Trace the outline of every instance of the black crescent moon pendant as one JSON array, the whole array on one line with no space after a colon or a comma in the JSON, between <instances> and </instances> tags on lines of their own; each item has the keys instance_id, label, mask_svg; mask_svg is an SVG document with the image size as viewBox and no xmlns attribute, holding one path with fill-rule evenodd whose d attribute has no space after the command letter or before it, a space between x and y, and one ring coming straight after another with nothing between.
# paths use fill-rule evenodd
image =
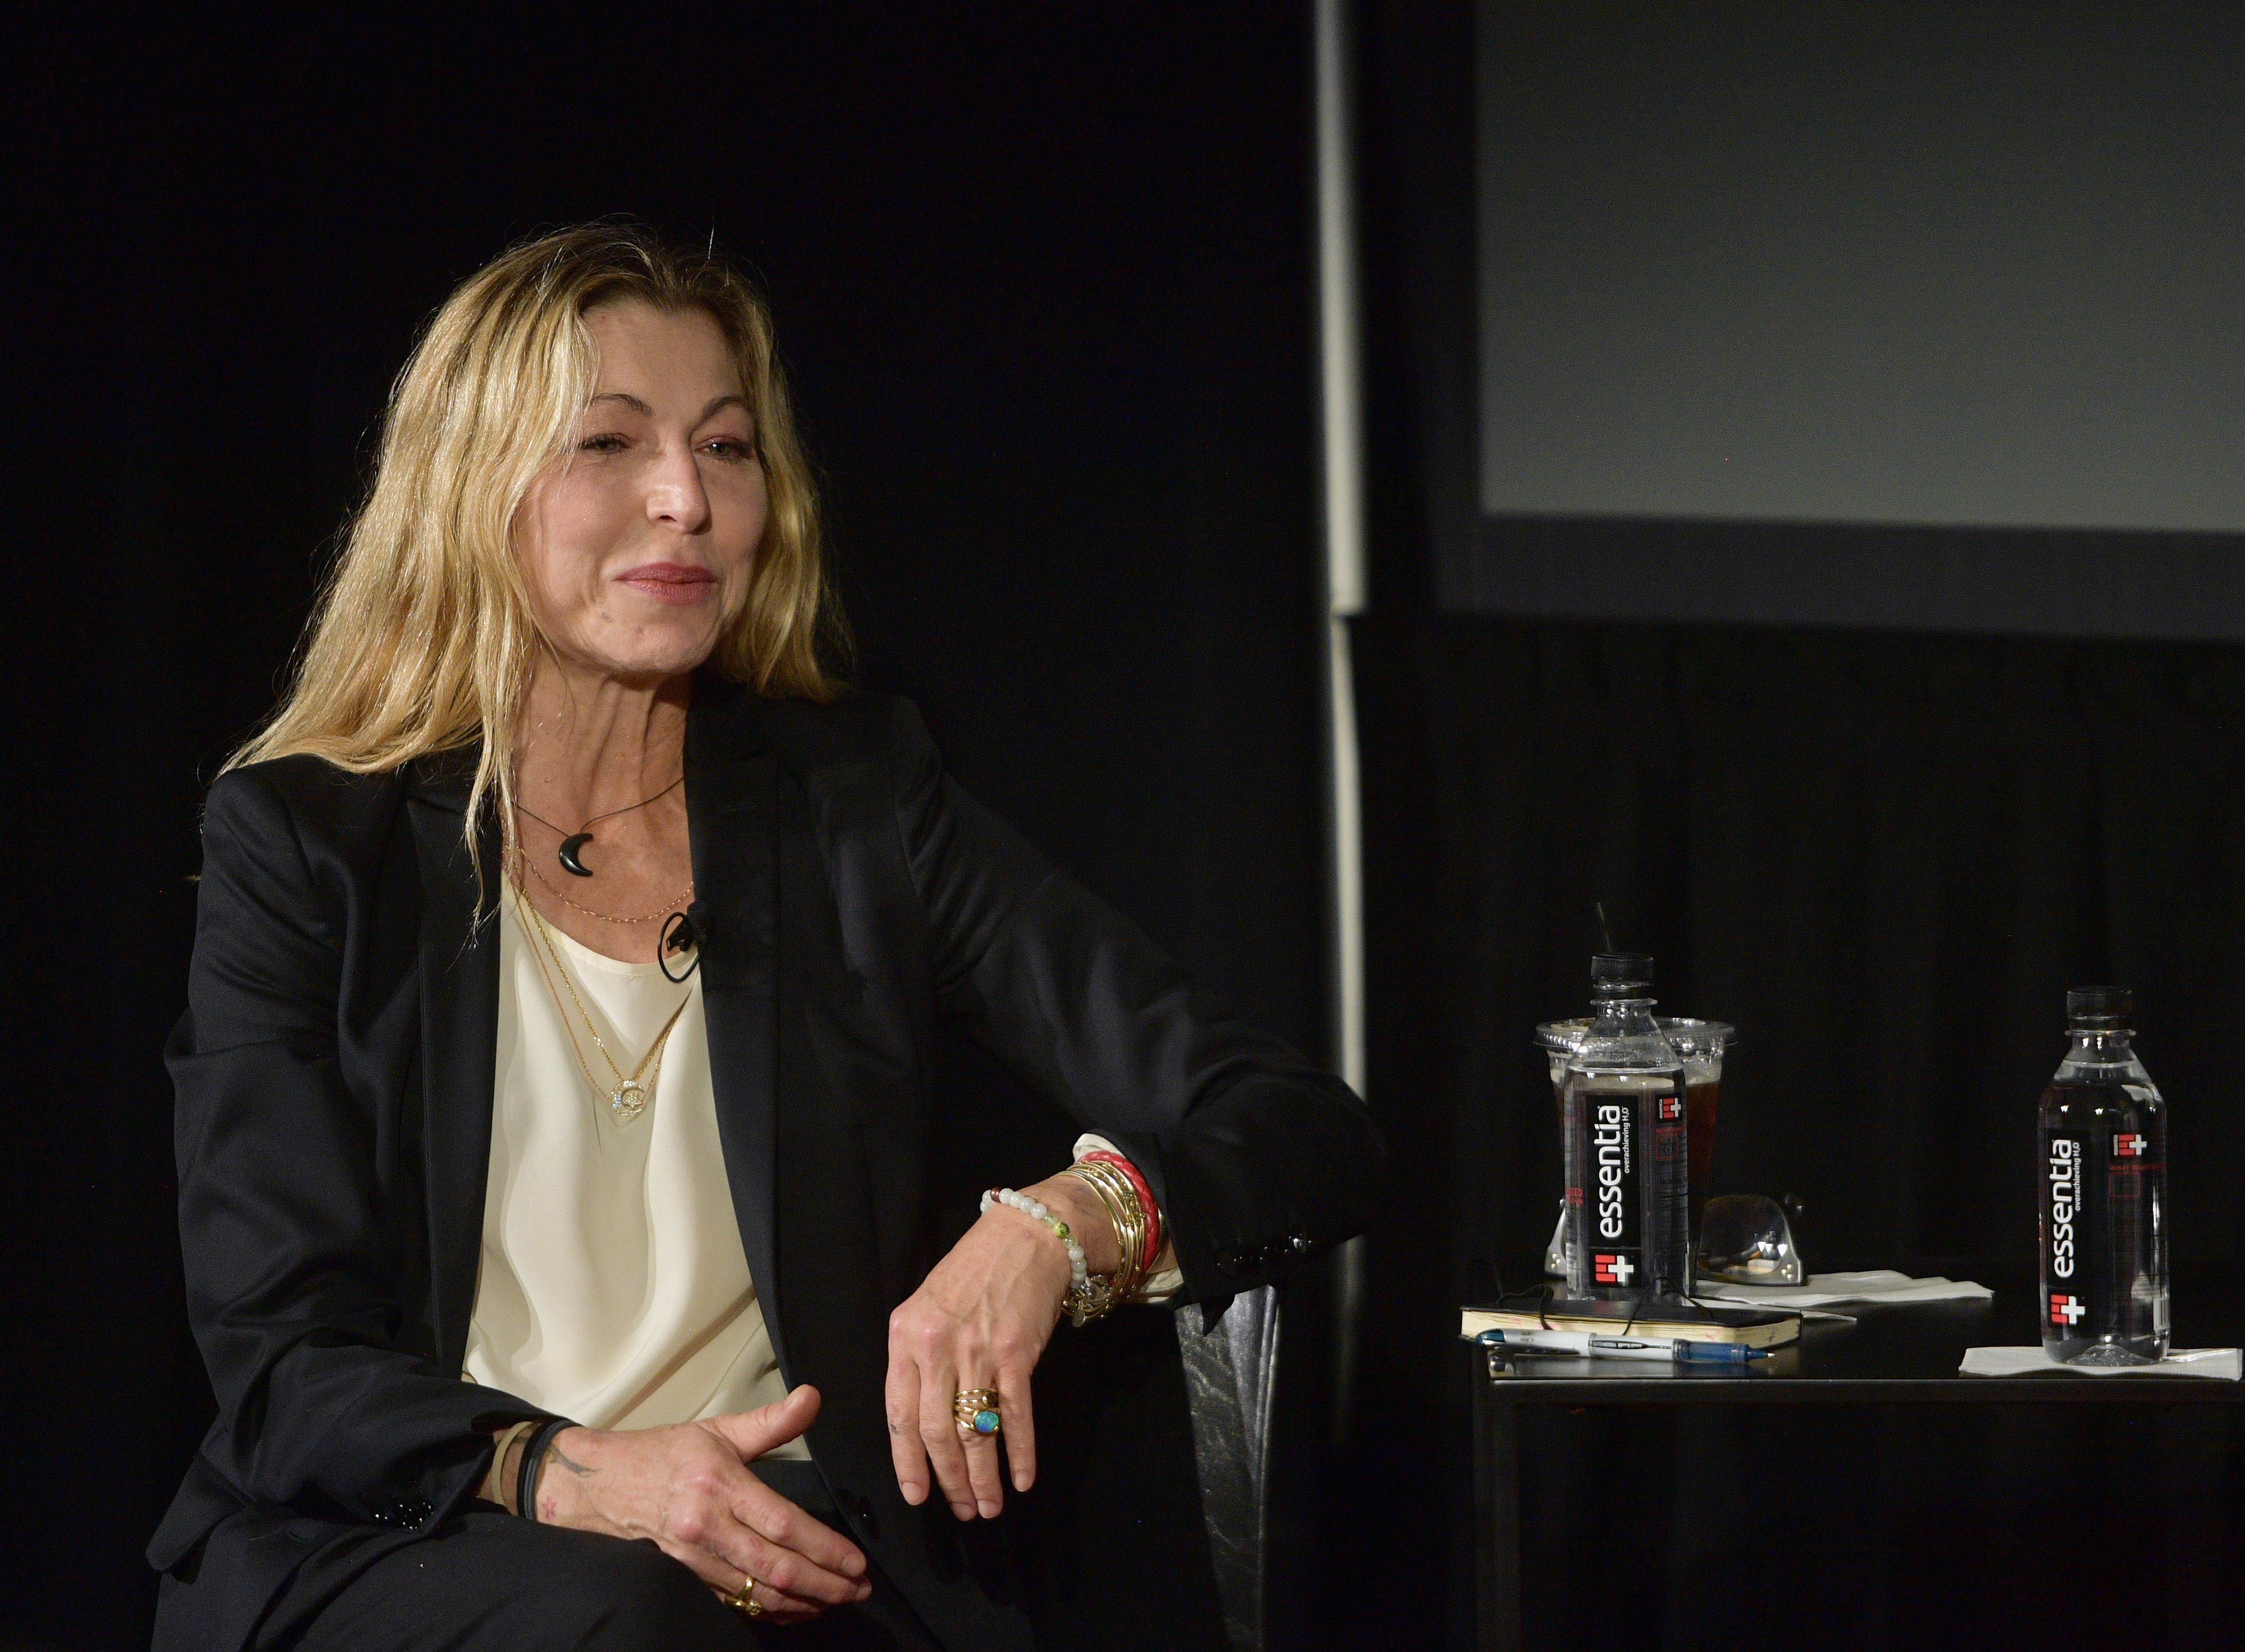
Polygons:
<instances>
[{"instance_id":1,"label":"black crescent moon pendant","mask_svg":"<svg viewBox=\"0 0 2245 1652\"><path fill-rule=\"evenodd\" d=\"M580 832L566 837L561 841L557 851L559 860L566 871L579 877L589 877L594 874L578 860L579 852L584 845L593 840L592 833Z\"/></svg>"}]
</instances>

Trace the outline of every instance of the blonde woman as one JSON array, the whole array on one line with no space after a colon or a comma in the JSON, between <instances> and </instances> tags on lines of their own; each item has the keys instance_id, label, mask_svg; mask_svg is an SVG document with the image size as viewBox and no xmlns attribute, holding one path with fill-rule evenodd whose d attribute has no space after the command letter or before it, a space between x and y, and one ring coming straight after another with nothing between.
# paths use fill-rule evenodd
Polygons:
<instances>
[{"instance_id":1,"label":"blonde woman","mask_svg":"<svg viewBox=\"0 0 2245 1652\"><path fill-rule=\"evenodd\" d=\"M220 1411L150 1551L163 1579L159 1648L935 1647L1143 1644L1149 1625L1086 1615L1087 1578L1136 1577L1152 1615L1202 1597L1177 1571L1176 1531L1083 1530L1084 1486L1038 1499L1040 1401L1129 1431L1143 1362L1102 1359L1115 1302L1211 1303L1276 1278L1361 1222L1380 1152L1360 1103L1341 1084L1196 998L1163 954L953 785L909 706L836 682L815 504L760 303L722 262L600 225L549 235L497 259L446 302L396 384L376 479L318 609L284 704L210 792L189 1010L171 1044L188 1302ZM960 1206L936 1166L974 1161L977 1119L947 1113L930 1080L933 1039L946 1023L981 1041L1076 1122L1076 1163ZM1067 1394L1032 1380L1055 1336L1078 1339ZM1165 1644L1217 1643L1206 1620L1162 1629Z\"/></svg>"}]
</instances>

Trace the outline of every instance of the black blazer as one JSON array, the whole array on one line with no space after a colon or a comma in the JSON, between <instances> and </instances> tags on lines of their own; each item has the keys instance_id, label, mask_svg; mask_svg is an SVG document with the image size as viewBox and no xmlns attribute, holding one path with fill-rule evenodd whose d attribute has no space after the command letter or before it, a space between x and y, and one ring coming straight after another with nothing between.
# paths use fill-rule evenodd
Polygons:
<instances>
[{"instance_id":1,"label":"black blazer","mask_svg":"<svg viewBox=\"0 0 2245 1652\"><path fill-rule=\"evenodd\" d=\"M1145 1172L1164 1208L1190 1300L1209 1304L1266 1281L1357 1230L1368 1211L1381 1150L1360 1101L1338 1080L1197 998L1166 955L952 784L909 704L866 692L826 705L768 700L705 676L688 717L685 789L697 889L712 918L702 962L719 1132L746 1254L786 1380L817 1383L825 1404L808 1443L856 1537L950 1645L1028 1645L1033 1612L982 1535L961 1531L938 1499L915 1512L898 1496L882 1420L887 1316L940 1254L926 1167L933 1133L967 1126L937 1115L930 1066L938 1025L956 1023L1082 1125L1112 1138ZM540 1414L519 1398L463 1381L461 1363L477 1281L494 1075L499 941L462 833L472 752L362 778L303 757L232 771L211 789L188 1009L170 1044L188 1309L220 1411L148 1553L169 1581L159 1643L241 1646L279 1591L307 1565L342 1577L429 1532L472 1495L487 1466L492 1424ZM500 868L486 840L481 884L495 895Z\"/></svg>"}]
</instances>

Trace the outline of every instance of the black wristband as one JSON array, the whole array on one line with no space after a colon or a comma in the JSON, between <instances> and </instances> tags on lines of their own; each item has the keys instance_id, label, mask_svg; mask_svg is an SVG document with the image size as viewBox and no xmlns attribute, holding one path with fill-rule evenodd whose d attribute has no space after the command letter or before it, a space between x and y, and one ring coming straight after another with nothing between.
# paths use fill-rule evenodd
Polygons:
<instances>
[{"instance_id":1,"label":"black wristband","mask_svg":"<svg viewBox=\"0 0 2245 1652\"><path fill-rule=\"evenodd\" d=\"M517 1509L521 1517L535 1522L538 1519L535 1502L535 1489L541 1459L549 1445L560 1431L577 1425L567 1418L553 1418L528 1436L517 1472L516 1483Z\"/></svg>"}]
</instances>

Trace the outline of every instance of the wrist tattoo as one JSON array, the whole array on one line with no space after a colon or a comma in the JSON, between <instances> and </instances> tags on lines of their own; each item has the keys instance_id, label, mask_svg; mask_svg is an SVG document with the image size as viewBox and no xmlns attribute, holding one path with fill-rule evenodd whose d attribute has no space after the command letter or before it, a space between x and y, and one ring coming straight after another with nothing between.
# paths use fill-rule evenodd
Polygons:
<instances>
[{"instance_id":1,"label":"wrist tattoo","mask_svg":"<svg viewBox=\"0 0 2245 1652\"><path fill-rule=\"evenodd\" d=\"M544 1461L547 1464L557 1464L578 1478L582 1479L595 1475L600 1472L596 1467L580 1464L570 1458L555 1445L548 1445Z\"/></svg>"}]
</instances>

